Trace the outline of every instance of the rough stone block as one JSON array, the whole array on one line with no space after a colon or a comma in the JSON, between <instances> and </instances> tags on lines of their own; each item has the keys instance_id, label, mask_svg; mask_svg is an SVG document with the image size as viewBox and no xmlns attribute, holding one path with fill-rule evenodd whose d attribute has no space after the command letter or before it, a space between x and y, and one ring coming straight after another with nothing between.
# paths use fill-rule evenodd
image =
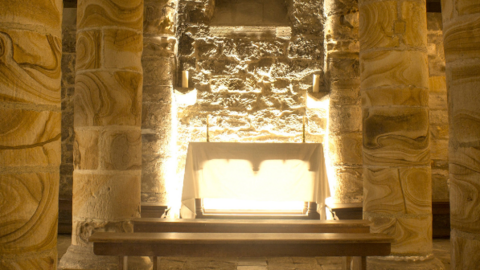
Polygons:
<instances>
[{"instance_id":1,"label":"rough stone block","mask_svg":"<svg viewBox=\"0 0 480 270\"><path fill-rule=\"evenodd\" d=\"M142 35L137 32L121 29L105 29L103 32L103 67L109 69L120 69L138 72L142 72L141 58L143 47Z\"/></svg>"},{"instance_id":2,"label":"rough stone block","mask_svg":"<svg viewBox=\"0 0 480 270\"><path fill-rule=\"evenodd\" d=\"M424 89L412 88L405 87L405 88L393 88L377 89L372 89L366 90L361 92L362 100L362 106L368 107L379 106L422 106L427 107L429 104L429 95L428 90Z\"/></svg>"},{"instance_id":3,"label":"rough stone block","mask_svg":"<svg viewBox=\"0 0 480 270\"><path fill-rule=\"evenodd\" d=\"M378 87L382 87L395 85L412 86L418 88L423 88L427 89L429 85L428 82L429 77L428 70L428 61L426 53L415 51L375 51L377 52L363 53L361 56L360 64L361 74L361 86L362 90Z\"/></svg>"},{"instance_id":4,"label":"rough stone block","mask_svg":"<svg viewBox=\"0 0 480 270\"><path fill-rule=\"evenodd\" d=\"M315 60L323 60L323 40L315 39L297 38L289 43L288 54L288 58L301 58ZM271 55L275 50L271 52L267 51L267 55L269 54Z\"/></svg>"},{"instance_id":5,"label":"rough stone block","mask_svg":"<svg viewBox=\"0 0 480 270\"><path fill-rule=\"evenodd\" d=\"M395 168L372 168L364 167L364 212L371 212L388 214L397 213L406 213L405 199L402 190L402 183L400 180L400 172Z\"/></svg>"},{"instance_id":6,"label":"rough stone block","mask_svg":"<svg viewBox=\"0 0 480 270\"><path fill-rule=\"evenodd\" d=\"M77 33L76 52L76 70L78 71L92 69L96 69L100 68L103 60L102 49L103 43L101 30L89 30L87 31L82 31Z\"/></svg>"},{"instance_id":7,"label":"rough stone block","mask_svg":"<svg viewBox=\"0 0 480 270\"><path fill-rule=\"evenodd\" d=\"M429 113L429 123L432 124L444 125L448 125L448 111L444 110L431 110Z\"/></svg>"},{"instance_id":8,"label":"rough stone block","mask_svg":"<svg viewBox=\"0 0 480 270\"><path fill-rule=\"evenodd\" d=\"M144 58L142 61L144 80L145 85L149 85L172 86L173 84L173 78L175 67L174 58L161 57L163 58Z\"/></svg>"},{"instance_id":9,"label":"rough stone block","mask_svg":"<svg viewBox=\"0 0 480 270\"><path fill-rule=\"evenodd\" d=\"M154 36L156 37L148 37L144 36L143 41L143 48L142 57L174 57L175 55L176 39Z\"/></svg>"},{"instance_id":10,"label":"rough stone block","mask_svg":"<svg viewBox=\"0 0 480 270\"><path fill-rule=\"evenodd\" d=\"M145 1L144 25L143 29L144 35L162 35L160 34L174 35L175 27L175 15L176 1L170 0L163 0L159 1Z\"/></svg>"},{"instance_id":11,"label":"rough stone block","mask_svg":"<svg viewBox=\"0 0 480 270\"><path fill-rule=\"evenodd\" d=\"M93 243L89 242L88 239L94 232L133 232L133 226L131 222L127 221L113 221L84 218L79 218L74 216L72 224L72 246L88 247L93 248ZM80 258L86 258L85 254L78 254ZM93 250L89 252L93 255ZM116 262L113 267L117 267ZM136 217L140 217L139 213Z\"/></svg>"},{"instance_id":12,"label":"rough stone block","mask_svg":"<svg viewBox=\"0 0 480 270\"><path fill-rule=\"evenodd\" d=\"M423 48L427 47L427 32L426 5L420 2L406 1L401 4L402 17L405 21L405 30L402 34L402 40L405 45L414 47Z\"/></svg>"},{"instance_id":13,"label":"rough stone block","mask_svg":"<svg viewBox=\"0 0 480 270\"><path fill-rule=\"evenodd\" d=\"M334 179L329 179L330 185L334 192L333 191L332 197L334 197L337 202L342 203L358 203L362 202L363 196L363 168L338 167L334 167Z\"/></svg>"},{"instance_id":14,"label":"rough stone block","mask_svg":"<svg viewBox=\"0 0 480 270\"><path fill-rule=\"evenodd\" d=\"M448 140L431 140L430 145L431 158L433 159L437 159L448 160Z\"/></svg>"},{"instance_id":15,"label":"rough stone block","mask_svg":"<svg viewBox=\"0 0 480 270\"><path fill-rule=\"evenodd\" d=\"M363 114L364 132L363 144L364 152L364 164L371 165L380 165L403 166L414 165L414 166L430 164L429 147L428 112L428 108L408 107L403 108L399 107L388 108L381 107L375 108L365 109Z\"/></svg>"},{"instance_id":16,"label":"rough stone block","mask_svg":"<svg viewBox=\"0 0 480 270\"><path fill-rule=\"evenodd\" d=\"M456 1L455 2L455 8L458 13L458 15L466 15L471 14L480 13L480 5L477 1L473 0L458 0Z\"/></svg>"},{"instance_id":17,"label":"rough stone block","mask_svg":"<svg viewBox=\"0 0 480 270\"><path fill-rule=\"evenodd\" d=\"M360 106L340 106L342 107L331 106L329 110L329 132L332 134L340 134L352 132L360 132L362 129L362 117L361 119L362 111Z\"/></svg>"},{"instance_id":18,"label":"rough stone block","mask_svg":"<svg viewBox=\"0 0 480 270\"><path fill-rule=\"evenodd\" d=\"M450 161L450 197L451 207L450 211L451 217L451 227L462 231L476 234L480 233L480 198L478 195L480 191L480 183L478 180L480 176L480 173L474 169L475 168L455 164L456 160Z\"/></svg>"},{"instance_id":19,"label":"rough stone block","mask_svg":"<svg viewBox=\"0 0 480 270\"><path fill-rule=\"evenodd\" d=\"M479 142L480 126L480 107L477 105L480 104L480 95L478 95L478 90L480 86L480 65L462 65L461 67L453 68L452 67L451 74L447 74L450 80L449 97L449 107L451 124L452 126L450 135L458 142L463 143L473 143L475 144Z\"/></svg>"},{"instance_id":20,"label":"rough stone block","mask_svg":"<svg viewBox=\"0 0 480 270\"><path fill-rule=\"evenodd\" d=\"M358 164L362 164L362 135L359 131L358 133L353 133L345 134L338 136L330 137L329 142L329 156L333 164L348 164L353 165Z\"/></svg>"},{"instance_id":21,"label":"rough stone block","mask_svg":"<svg viewBox=\"0 0 480 270\"><path fill-rule=\"evenodd\" d=\"M28 252L39 253L56 248L57 221L58 213L58 200L59 172L56 173L32 173L2 174L0 178L0 196L2 199L2 217L0 220L0 233L1 237L4 241L0 247L0 253L6 255L15 255ZM2 258L0 265L4 262Z\"/></svg>"},{"instance_id":22,"label":"rough stone block","mask_svg":"<svg viewBox=\"0 0 480 270\"><path fill-rule=\"evenodd\" d=\"M142 129L163 129L168 128L165 126L171 126L172 122L172 111L171 104L165 103L144 103L142 110Z\"/></svg>"},{"instance_id":23,"label":"rough stone block","mask_svg":"<svg viewBox=\"0 0 480 270\"><path fill-rule=\"evenodd\" d=\"M359 78L354 78L356 79L346 80L344 79L336 81L330 82L331 93L330 94L330 102L331 106L336 105L360 105L360 82Z\"/></svg>"},{"instance_id":24,"label":"rough stone block","mask_svg":"<svg viewBox=\"0 0 480 270\"><path fill-rule=\"evenodd\" d=\"M391 236L395 239L392 245L392 255L409 256L424 256L430 254L432 251L432 234L431 225L432 219L431 215L423 217L415 217L410 218L404 217L391 217L371 214L367 212L364 212L364 219L372 221L374 225L370 228L372 233L383 233Z\"/></svg>"},{"instance_id":25,"label":"rough stone block","mask_svg":"<svg viewBox=\"0 0 480 270\"><path fill-rule=\"evenodd\" d=\"M60 86L61 76L61 39L30 31L6 29L0 32L0 50L2 57L2 63L0 67L0 101L11 102L31 103L38 104L59 105L61 92Z\"/></svg>"},{"instance_id":26,"label":"rough stone block","mask_svg":"<svg viewBox=\"0 0 480 270\"><path fill-rule=\"evenodd\" d=\"M448 170L440 169L432 169L432 200L435 201L448 201L449 199L449 188L447 182L449 177L448 172Z\"/></svg>"},{"instance_id":27,"label":"rough stone block","mask_svg":"<svg viewBox=\"0 0 480 270\"><path fill-rule=\"evenodd\" d=\"M62 82L61 80L62 87L70 87L74 85L75 83L75 67L76 63L75 58L76 58L75 54L63 54L62 57L62 62L61 66L62 72Z\"/></svg>"},{"instance_id":28,"label":"rough stone block","mask_svg":"<svg viewBox=\"0 0 480 270\"><path fill-rule=\"evenodd\" d=\"M57 263L58 258L57 249L53 248L50 252L42 253L38 253L32 256L26 256L18 258L11 260L2 258L0 262L0 268L9 270L18 268L23 269L56 269L58 261Z\"/></svg>"},{"instance_id":29,"label":"rough stone block","mask_svg":"<svg viewBox=\"0 0 480 270\"><path fill-rule=\"evenodd\" d=\"M359 69L359 62L358 55L353 54L348 57L336 57L337 55L330 54L327 59L328 71L329 69L331 80L336 80L355 79L360 76Z\"/></svg>"},{"instance_id":30,"label":"rough stone block","mask_svg":"<svg viewBox=\"0 0 480 270\"><path fill-rule=\"evenodd\" d=\"M360 22L364 23L360 26L360 42L361 50L364 51L375 48L388 48L397 47L399 44L399 37L393 32L394 28L394 24L397 19L397 1L382 1L380 2L370 2L360 5Z\"/></svg>"},{"instance_id":31,"label":"rough stone block","mask_svg":"<svg viewBox=\"0 0 480 270\"><path fill-rule=\"evenodd\" d=\"M448 141L449 135L449 128L448 124L430 124L430 129L431 139L434 140L443 139L447 139Z\"/></svg>"},{"instance_id":32,"label":"rough stone block","mask_svg":"<svg viewBox=\"0 0 480 270\"><path fill-rule=\"evenodd\" d=\"M64 54L68 53L72 53L72 54L76 53L76 25L65 25L65 22L62 26L62 51Z\"/></svg>"},{"instance_id":33,"label":"rough stone block","mask_svg":"<svg viewBox=\"0 0 480 270\"><path fill-rule=\"evenodd\" d=\"M61 138L60 129L61 113L59 112L24 110L14 109L0 109L0 115L2 115L0 122L0 141L3 145L0 149L0 167L19 166L35 166L60 165L61 161L61 154L60 150Z\"/></svg>"},{"instance_id":34,"label":"rough stone block","mask_svg":"<svg viewBox=\"0 0 480 270\"><path fill-rule=\"evenodd\" d=\"M141 148L141 132L139 128L132 128L130 129L125 129L105 130L100 133L99 144L100 148L99 159L100 169L111 170L141 170L141 155L142 157Z\"/></svg>"},{"instance_id":35,"label":"rough stone block","mask_svg":"<svg viewBox=\"0 0 480 270\"><path fill-rule=\"evenodd\" d=\"M327 42L333 41L335 42L347 40L357 40L359 36L359 12L353 12L346 14L337 14L329 16L327 22L326 22L324 31L327 33L326 38ZM351 6L354 7L354 5Z\"/></svg>"},{"instance_id":36,"label":"rough stone block","mask_svg":"<svg viewBox=\"0 0 480 270\"><path fill-rule=\"evenodd\" d=\"M449 23L444 25L444 42L445 54L447 63L458 60L478 58L480 57L480 26L479 28L480 18L477 16L466 19L460 19L456 22Z\"/></svg>"},{"instance_id":37,"label":"rough stone block","mask_svg":"<svg viewBox=\"0 0 480 270\"><path fill-rule=\"evenodd\" d=\"M427 28L429 32L429 33L433 31L442 31L443 27L442 22L442 17L441 13L439 13L427 12Z\"/></svg>"},{"instance_id":38,"label":"rough stone block","mask_svg":"<svg viewBox=\"0 0 480 270\"><path fill-rule=\"evenodd\" d=\"M14 1L2 0L2 8L0 12L0 23L8 23L28 26L39 25L43 26L54 32L59 39L61 36L60 27L62 23L62 1L51 1L47 2L43 1L29 1L28 4L20 4ZM37 11L42 10L42 13Z\"/></svg>"},{"instance_id":39,"label":"rough stone block","mask_svg":"<svg viewBox=\"0 0 480 270\"><path fill-rule=\"evenodd\" d=\"M143 103L150 103L167 104L172 104L173 100L173 87L169 86L147 85L149 86L144 86L143 91Z\"/></svg>"},{"instance_id":40,"label":"rough stone block","mask_svg":"<svg viewBox=\"0 0 480 270\"><path fill-rule=\"evenodd\" d=\"M431 206L432 194L431 171L430 165L425 167L401 168L399 169L399 175L401 183L401 190L404 199L406 214L432 214Z\"/></svg>"},{"instance_id":41,"label":"rough stone block","mask_svg":"<svg viewBox=\"0 0 480 270\"><path fill-rule=\"evenodd\" d=\"M447 90L446 81L446 77L444 76L431 76L433 77L429 77L429 91L432 92L445 92L445 94Z\"/></svg>"},{"instance_id":42,"label":"rough stone block","mask_svg":"<svg viewBox=\"0 0 480 270\"><path fill-rule=\"evenodd\" d=\"M74 164L76 169L90 170L94 170L99 168L99 130L90 130L78 129L75 131L74 156Z\"/></svg>"},{"instance_id":43,"label":"rough stone block","mask_svg":"<svg viewBox=\"0 0 480 270\"><path fill-rule=\"evenodd\" d=\"M447 110L448 106L447 105L447 94L445 93L439 93L431 92L429 95L429 102L428 107L429 105L430 110Z\"/></svg>"},{"instance_id":44,"label":"rough stone block","mask_svg":"<svg viewBox=\"0 0 480 270\"><path fill-rule=\"evenodd\" d=\"M480 252L480 240L473 235L465 234L460 231L453 229L451 233L451 243L452 247L451 258L451 267L454 269L473 269L477 268L480 263L480 258L478 255Z\"/></svg>"},{"instance_id":45,"label":"rough stone block","mask_svg":"<svg viewBox=\"0 0 480 270\"><path fill-rule=\"evenodd\" d=\"M74 114L76 127L87 126L95 126L118 125L141 126L142 79L142 75L137 73L125 72L112 72L94 71L85 73L77 74L76 79L75 107Z\"/></svg>"},{"instance_id":46,"label":"rough stone block","mask_svg":"<svg viewBox=\"0 0 480 270\"><path fill-rule=\"evenodd\" d=\"M73 216L77 219L95 219L101 221L108 221L125 220L137 217L140 217L140 187L141 175L140 171L128 172L113 172L111 173L103 171L93 172L88 173L77 170L74 171L73 196Z\"/></svg>"},{"instance_id":47,"label":"rough stone block","mask_svg":"<svg viewBox=\"0 0 480 270\"><path fill-rule=\"evenodd\" d=\"M143 1L140 0L126 1L98 0L86 0L79 3L77 7L77 25L78 29L111 26L117 26L134 29L138 31L143 31L143 20L144 8Z\"/></svg>"}]
</instances>

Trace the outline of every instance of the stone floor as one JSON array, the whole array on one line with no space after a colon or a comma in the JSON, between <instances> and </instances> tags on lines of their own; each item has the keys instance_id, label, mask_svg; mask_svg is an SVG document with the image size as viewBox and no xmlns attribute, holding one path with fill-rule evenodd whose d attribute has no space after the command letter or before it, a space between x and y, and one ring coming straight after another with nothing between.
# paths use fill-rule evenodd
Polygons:
<instances>
[{"instance_id":1,"label":"stone floor","mask_svg":"<svg viewBox=\"0 0 480 270\"><path fill-rule=\"evenodd\" d=\"M179 270L200 270L204 269L219 270L310 270L338 270L342 269L342 258L336 257L318 257L314 258L294 257L282 257L278 258L161 258L159 263L160 269ZM450 269L450 243L448 239L434 239L433 244L433 249L435 256L443 262L446 269ZM59 259L63 256L70 244L70 235L59 235L57 247L58 251Z\"/></svg>"}]
</instances>

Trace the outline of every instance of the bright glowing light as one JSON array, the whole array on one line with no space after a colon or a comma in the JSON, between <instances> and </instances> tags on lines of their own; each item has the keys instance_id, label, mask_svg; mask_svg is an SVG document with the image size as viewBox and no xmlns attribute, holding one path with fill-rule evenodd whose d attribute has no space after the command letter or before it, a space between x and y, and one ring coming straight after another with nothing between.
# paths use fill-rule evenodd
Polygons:
<instances>
[{"instance_id":1,"label":"bright glowing light","mask_svg":"<svg viewBox=\"0 0 480 270\"><path fill-rule=\"evenodd\" d=\"M178 130L177 109L177 103L172 101L171 106L171 129L172 135L170 140L169 145L171 156L167 160L164 165L165 177L165 182L167 206L170 210L168 216L174 218L178 218L181 205L181 195L182 181L179 181L179 177L177 174L177 144ZM171 94L172 96L176 94L172 90Z\"/></svg>"},{"instance_id":2,"label":"bright glowing light","mask_svg":"<svg viewBox=\"0 0 480 270\"><path fill-rule=\"evenodd\" d=\"M328 95L318 99L310 94L309 92L307 95L307 98L306 105L308 109L321 109L328 110L330 100Z\"/></svg>"},{"instance_id":3,"label":"bright glowing light","mask_svg":"<svg viewBox=\"0 0 480 270\"><path fill-rule=\"evenodd\" d=\"M195 104L197 101L197 91L196 89L184 94L180 92L175 90L175 101L177 105L182 107L184 106L188 106L195 105ZM176 114L175 116L175 122L176 120Z\"/></svg>"},{"instance_id":4,"label":"bright glowing light","mask_svg":"<svg viewBox=\"0 0 480 270\"><path fill-rule=\"evenodd\" d=\"M204 207L206 211L217 211L219 210L236 212L234 211L248 211L255 212L253 211L264 212L302 212L304 206L304 202L300 201L256 201L233 199L214 199L207 198L203 199Z\"/></svg>"}]
</instances>

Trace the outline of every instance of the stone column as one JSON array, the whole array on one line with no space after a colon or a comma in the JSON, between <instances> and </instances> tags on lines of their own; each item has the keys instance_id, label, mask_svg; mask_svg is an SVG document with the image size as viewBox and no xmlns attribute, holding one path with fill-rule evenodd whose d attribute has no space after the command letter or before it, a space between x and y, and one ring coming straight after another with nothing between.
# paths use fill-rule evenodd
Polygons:
<instances>
[{"instance_id":1,"label":"stone column","mask_svg":"<svg viewBox=\"0 0 480 270\"><path fill-rule=\"evenodd\" d=\"M329 180L333 190L332 196L335 203L361 203L363 194L362 163L362 146L360 90L359 59L359 37L358 2L354 0L345 1L333 0L325 0L324 5L326 20L325 31L326 77L330 93L329 122L328 131L329 135L328 152L332 170L329 175Z\"/></svg>"},{"instance_id":2,"label":"stone column","mask_svg":"<svg viewBox=\"0 0 480 270\"><path fill-rule=\"evenodd\" d=\"M61 136L60 125L61 121L60 94L62 40L61 39L62 1L33 0L25 1L0 0L0 221L0 269L56 269L57 259L57 233L59 168L61 160Z\"/></svg>"},{"instance_id":3,"label":"stone column","mask_svg":"<svg viewBox=\"0 0 480 270\"><path fill-rule=\"evenodd\" d=\"M141 65L143 17L143 0L78 0L77 12L76 76L75 81L74 114L74 129L75 133L74 152L72 245L62 259L60 267L70 269L115 269L117 259L93 255L91 245L87 239L94 231L132 231L132 226L129 221L133 218L140 217L141 143L142 84L143 74Z\"/></svg>"},{"instance_id":4,"label":"stone column","mask_svg":"<svg viewBox=\"0 0 480 270\"><path fill-rule=\"evenodd\" d=\"M176 47L175 24L177 0L145 0L144 37L144 48L142 58L144 77L143 81L142 136L143 147L142 154L142 202L165 204L169 203L167 191L170 181L175 179L176 168L175 147L176 146L174 133L172 128L173 106L173 76L175 69L175 51Z\"/></svg>"},{"instance_id":5,"label":"stone column","mask_svg":"<svg viewBox=\"0 0 480 270\"><path fill-rule=\"evenodd\" d=\"M452 269L477 269L480 264L480 131L480 2L472 0L443 0L442 5L446 67L450 127L449 148L450 205L451 213L451 240L452 248L451 265Z\"/></svg>"},{"instance_id":6,"label":"stone column","mask_svg":"<svg viewBox=\"0 0 480 270\"><path fill-rule=\"evenodd\" d=\"M427 51L426 47L427 41L426 2L416 0L360 0L359 4L360 16L360 60L363 119L364 202L363 206L364 218L373 222L372 232L389 234L394 238L391 257L370 258L369 269L443 269L443 264L433 256L432 251L431 171L430 164L428 95L429 80Z\"/></svg>"}]
</instances>

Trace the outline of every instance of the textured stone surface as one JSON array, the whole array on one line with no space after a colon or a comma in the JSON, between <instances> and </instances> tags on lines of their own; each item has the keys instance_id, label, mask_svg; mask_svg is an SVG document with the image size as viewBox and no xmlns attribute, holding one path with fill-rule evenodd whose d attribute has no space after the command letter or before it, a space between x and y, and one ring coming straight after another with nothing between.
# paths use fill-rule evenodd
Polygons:
<instances>
[{"instance_id":1,"label":"textured stone surface","mask_svg":"<svg viewBox=\"0 0 480 270\"><path fill-rule=\"evenodd\" d=\"M372 231L385 233L394 237L391 257L380 260L372 259L371 269L443 269L443 265L436 259L430 259L420 267L413 257L417 256L427 258L432 255L432 218L431 211L432 189L429 133L429 128L432 118L429 114L429 75L427 51L427 21L424 2L410 1L374 1L365 0L359 1L360 19L360 63L363 116L364 205L364 218L373 222Z\"/></svg>"},{"instance_id":2,"label":"textured stone surface","mask_svg":"<svg viewBox=\"0 0 480 270\"><path fill-rule=\"evenodd\" d=\"M175 55L177 44L175 23L176 17L177 0L164 0L160 1L146 0L145 5L144 30L142 64L144 72L142 126L142 160L143 164L141 186L141 202L154 202L171 205L172 201L166 190L169 181L174 180L176 159L174 149L177 139L173 132L173 127L175 119L174 106L175 102L173 91L175 68Z\"/></svg>"},{"instance_id":3,"label":"textured stone surface","mask_svg":"<svg viewBox=\"0 0 480 270\"><path fill-rule=\"evenodd\" d=\"M480 251L479 241L480 237L479 204L478 200L480 192L480 171L478 166L480 158L479 144L480 140L480 99L478 94L480 79L478 72L480 57L479 41L480 25L480 3L466 0L444 1L442 6L445 11L443 15L443 27L446 64L446 79L448 90L448 102L449 106L448 115L451 124L449 128L449 158L450 168L449 173L450 187L451 221L452 232L451 239L453 248L452 253L452 269L466 269L474 267L479 264L476 254Z\"/></svg>"},{"instance_id":4,"label":"textured stone surface","mask_svg":"<svg viewBox=\"0 0 480 270\"><path fill-rule=\"evenodd\" d=\"M0 254L0 269L55 269L57 262L56 246L57 233L59 173L61 160L61 115L60 111L61 95L61 54L62 50L61 33L62 7L61 1L51 1L37 0L26 3L15 1L0 1L0 88L0 199Z\"/></svg>"},{"instance_id":5,"label":"textured stone surface","mask_svg":"<svg viewBox=\"0 0 480 270\"><path fill-rule=\"evenodd\" d=\"M176 91L175 98L177 108L172 117L160 117L161 110L168 111L168 106L154 113L152 109L144 115L144 128L166 130L171 118L174 125L171 132L177 135L168 142L175 145L175 156L161 150L162 161L155 164L166 164L169 155L179 161L176 171L169 175L171 184L164 180L169 194L180 193L184 169L184 160L189 141L206 141L206 120L208 115L210 141L222 141L239 142L246 141L301 142L303 115L307 116L306 140L310 142L323 142L326 131L327 106L307 106L306 93L312 94L313 74L320 76L320 93L311 99L321 100L325 95L326 86L323 81L324 50L323 41L323 1L296 0L292 1L243 1L232 3L225 1L215 1L215 9L212 1L196 2L181 0L178 3L177 33L178 45L178 65L175 70L164 63L157 69L154 56L144 56L144 65L149 65L152 75L148 80L155 79L157 84L167 85L163 82L172 82ZM283 10L286 15L278 28L267 26L272 20L269 16ZM180 87L183 70L189 72L188 89ZM236 22L241 26L250 26L244 28L238 27L231 31L219 26ZM229 14L240 14L245 17L226 20L222 18ZM255 6L269 6L262 16L260 9L251 9ZM352 70L358 69L358 64L350 63ZM153 152L148 158L144 153L144 160L152 160ZM291 31L291 34L280 35L281 31ZM148 184L151 188L164 186ZM166 78L177 78L175 82ZM163 135L158 139L168 138Z\"/></svg>"},{"instance_id":6,"label":"textured stone surface","mask_svg":"<svg viewBox=\"0 0 480 270\"><path fill-rule=\"evenodd\" d=\"M85 0L78 2L77 15L77 39L74 108L74 128L75 134L73 150L73 163L75 170L73 174L73 227L72 246L59 264L61 269L77 268L109 267L103 264L107 259L97 259L89 250L93 247L85 242L93 232L105 230L116 231L125 231L125 226L120 224L127 224L130 219L140 216L140 202L142 147L141 130L143 77L141 62L141 55L143 48L142 26L143 22L143 0L133 1L112 0L96 1ZM144 262L139 265L147 267Z\"/></svg>"}]
</instances>

